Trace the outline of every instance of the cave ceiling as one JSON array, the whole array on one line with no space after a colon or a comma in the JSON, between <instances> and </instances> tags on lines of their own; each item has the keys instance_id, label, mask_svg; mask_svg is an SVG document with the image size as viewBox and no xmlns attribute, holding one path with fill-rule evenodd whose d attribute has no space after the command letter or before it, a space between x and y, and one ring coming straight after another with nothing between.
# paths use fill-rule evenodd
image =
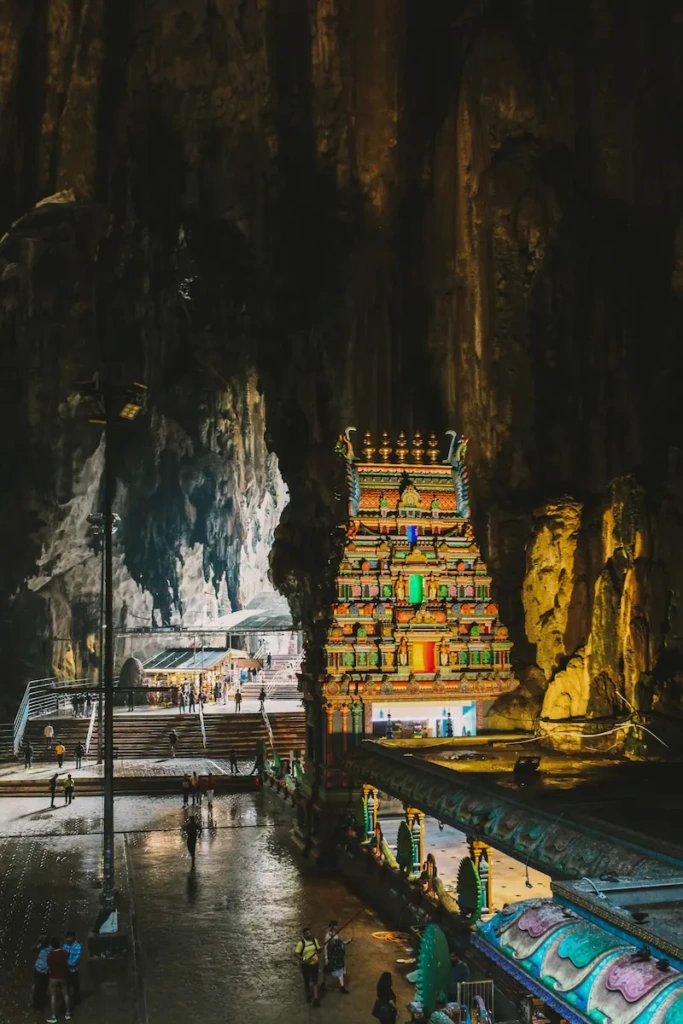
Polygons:
<instances>
[{"instance_id":1,"label":"cave ceiling","mask_svg":"<svg viewBox=\"0 0 683 1024\"><path fill-rule=\"evenodd\" d=\"M681 10L677 2L495 0L118 0L9 0L0 6L0 365L2 449L0 635L10 688L38 671L81 667L96 620L97 569L83 523L100 498L101 440L76 398L77 382L105 369L119 383L142 378L150 387L147 415L114 443L123 526L117 544L118 613L152 621L237 605L264 584L285 592L312 642L323 633L341 534L344 477L333 451L340 428L442 431L453 426L466 435L475 524L512 637L522 686L498 711L502 723L546 715L611 714L627 700L678 712L678 653L683 627L681 420L676 389L683 284Z\"/></svg>"}]
</instances>

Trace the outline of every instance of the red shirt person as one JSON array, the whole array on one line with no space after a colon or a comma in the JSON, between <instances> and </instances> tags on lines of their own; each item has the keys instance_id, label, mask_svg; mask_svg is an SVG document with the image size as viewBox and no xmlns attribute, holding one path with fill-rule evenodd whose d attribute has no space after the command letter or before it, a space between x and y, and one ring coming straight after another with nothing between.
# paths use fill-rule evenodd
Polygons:
<instances>
[{"instance_id":1,"label":"red shirt person","mask_svg":"<svg viewBox=\"0 0 683 1024\"><path fill-rule=\"evenodd\" d=\"M68 989L69 967L68 960L69 954L61 945L57 938L52 938L51 943L53 949L48 955L47 960L49 976L49 988L51 1003L51 1011L50 1024L54 1024L57 1020L57 1011L60 998L64 1003L66 1019L70 1019L70 1002Z\"/></svg>"}]
</instances>

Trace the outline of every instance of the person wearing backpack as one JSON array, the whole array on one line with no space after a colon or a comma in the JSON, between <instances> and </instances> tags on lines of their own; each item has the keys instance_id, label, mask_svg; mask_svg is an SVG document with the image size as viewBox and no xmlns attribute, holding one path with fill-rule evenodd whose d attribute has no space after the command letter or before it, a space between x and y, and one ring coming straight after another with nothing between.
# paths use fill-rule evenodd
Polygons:
<instances>
[{"instance_id":1,"label":"person wearing backpack","mask_svg":"<svg viewBox=\"0 0 683 1024\"><path fill-rule=\"evenodd\" d=\"M325 973L339 979L341 993L349 995L349 991L345 984L345 962L346 946L339 934L338 923L335 919L329 923L324 942Z\"/></svg>"},{"instance_id":2,"label":"person wearing backpack","mask_svg":"<svg viewBox=\"0 0 683 1024\"><path fill-rule=\"evenodd\" d=\"M303 929L302 937L295 948L295 952L300 962L304 985L306 1002L311 1002L311 989L313 998L312 1004L315 1008L320 1006L318 987L320 945L317 939L313 937L311 929L307 927Z\"/></svg>"}]
</instances>

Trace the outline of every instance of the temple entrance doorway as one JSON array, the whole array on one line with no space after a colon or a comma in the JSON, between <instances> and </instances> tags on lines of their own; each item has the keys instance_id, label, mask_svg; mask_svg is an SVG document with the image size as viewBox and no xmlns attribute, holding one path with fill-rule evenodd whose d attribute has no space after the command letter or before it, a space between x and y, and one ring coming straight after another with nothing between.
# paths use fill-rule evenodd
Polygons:
<instances>
[{"instance_id":1,"label":"temple entrance doorway","mask_svg":"<svg viewBox=\"0 0 683 1024\"><path fill-rule=\"evenodd\" d=\"M422 737L430 738L472 736L476 735L477 729L476 701L450 701L441 703L420 701L413 702L398 702L372 703L372 735L379 738L383 737L396 739Z\"/></svg>"}]
</instances>

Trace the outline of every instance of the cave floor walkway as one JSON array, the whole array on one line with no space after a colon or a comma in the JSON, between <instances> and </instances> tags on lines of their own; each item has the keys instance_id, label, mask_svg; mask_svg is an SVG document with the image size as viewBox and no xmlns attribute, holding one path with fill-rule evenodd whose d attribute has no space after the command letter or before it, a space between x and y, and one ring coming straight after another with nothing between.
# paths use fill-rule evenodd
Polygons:
<instances>
[{"instance_id":1,"label":"cave floor walkway","mask_svg":"<svg viewBox=\"0 0 683 1024\"><path fill-rule=\"evenodd\" d=\"M170 797L126 797L116 800L117 829L116 866L120 902L136 919L126 964L89 962L85 951L80 980L85 999L72 1018L111 1024L178 1024L201 1019L202 1024L224 1024L225 1020L297 1024L323 1018L330 1024L360 1024L371 1019L376 980L385 969L392 972L400 1006L405 1007L413 994L395 960L407 956L405 942L387 940L383 923L340 880L324 876L298 859L289 842L290 822L269 807L260 793L218 796L211 822L204 807L196 867L192 871L180 829L185 816L178 799ZM47 1015L31 1009L33 945L43 930L61 936L72 926L84 947L98 904L97 875L101 849L101 799L86 798L52 813L40 799L0 799L0 956L3 967L3 996L0 1002L0 1024L44 1021ZM341 995L333 981L319 1011L305 1004L300 973L292 951L304 925L310 924L321 941L329 919L352 920L346 932L349 996Z\"/></svg>"}]
</instances>

